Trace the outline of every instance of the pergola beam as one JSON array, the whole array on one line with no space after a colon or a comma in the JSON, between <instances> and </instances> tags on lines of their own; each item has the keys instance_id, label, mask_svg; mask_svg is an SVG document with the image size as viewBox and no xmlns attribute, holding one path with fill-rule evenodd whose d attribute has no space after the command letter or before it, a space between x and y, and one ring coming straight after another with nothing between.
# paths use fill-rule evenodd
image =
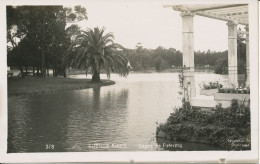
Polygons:
<instances>
[{"instance_id":1,"label":"pergola beam","mask_svg":"<svg viewBox=\"0 0 260 164\"><path fill-rule=\"evenodd\" d=\"M238 23L242 25L248 25L248 21L247 19L248 15L248 11L246 10L244 10L244 6L247 6L247 4L234 4L230 5L220 5L210 6L198 8L187 5L188 6L178 5L164 5L165 8L170 7L174 10L182 12L192 12L196 14L197 15L215 19L226 21L233 21Z\"/></svg>"},{"instance_id":2,"label":"pergola beam","mask_svg":"<svg viewBox=\"0 0 260 164\"><path fill-rule=\"evenodd\" d=\"M198 11L194 13L197 15L202 16L215 19L226 21L235 21L240 24L244 25L248 25L248 22L238 19L234 18L233 20L232 17L221 16L216 14L214 14L207 12Z\"/></svg>"},{"instance_id":3,"label":"pergola beam","mask_svg":"<svg viewBox=\"0 0 260 164\"><path fill-rule=\"evenodd\" d=\"M217 13L220 15L230 16L243 15L248 15L248 12L246 11L237 11L235 12L231 12L227 13L223 12L214 12Z\"/></svg>"},{"instance_id":4,"label":"pergola beam","mask_svg":"<svg viewBox=\"0 0 260 164\"><path fill-rule=\"evenodd\" d=\"M247 4L234 4L236 5L232 4L234 5L219 5L215 7L209 7L194 9L190 8L186 6L185 7L182 5L163 5L164 8L168 8L170 7L177 11L188 11L192 12L199 11L204 11L209 10L207 11L213 10L218 11L219 8L219 11L224 10L227 8L230 8L228 9L229 11L233 10L237 10L238 8L231 9L233 8L231 7L236 7L247 6Z\"/></svg>"},{"instance_id":5,"label":"pergola beam","mask_svg":"<svg viewBox=\"0 0 260 164\"><path fill-rule=\"evenodd\" d=\"M235 7L245 6L248 4L234 4L232 5L222 5L215 7L209 7L197 9L189 10L192 11L203 11L208 10L221 9Z\"/></svg>"},{"instance_id":6,"label":"pergola beam","mask_svg":"<svg viewBox=\"0 0 260 164\"><path fill-rule=\"evenodd\" d=\"M208 11L218 13L224 12L225 13L231 13L236 12L234 13L239 12L247 12L248 10L247 11L245 7L236 7L238 8L234 8L226 9L228 8L224 9L210 10L205 10Z\"/></svg>"},{"instance_id":7,"label":"pergola beam","mask_svg":"<svg viewBox=\"0 0 260 164\"><path fill-rule=\"evenodd\" d=\"M174 6L171 5L170 8L171 6L173 10L184 12L185 11L190 11L193 10L187 7L185 7L180 5ZM166 6L169 7L169 6L170 5Z\"/></svg>"}]
</instances>

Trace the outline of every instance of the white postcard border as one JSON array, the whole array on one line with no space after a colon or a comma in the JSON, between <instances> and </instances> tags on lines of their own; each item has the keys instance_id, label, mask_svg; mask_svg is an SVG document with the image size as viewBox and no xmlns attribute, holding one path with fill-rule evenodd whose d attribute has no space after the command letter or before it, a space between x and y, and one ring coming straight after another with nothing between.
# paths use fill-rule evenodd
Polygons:
<instances>
[{"instance_id":1,"label":"white postcard border","mask_svg":"<svg viewBox=\"0 0 260 164\"><path fill-rule=\"evenodd\" d=\"M0 157L0 162L146 162L150 161L173 162L198 162L200 161L217 162L221 159L226 159L227 162L242 162L246 160L248 162L258 162L258 156L259 146L258 139L259 129L258 125L259 121L259 83L258 76L259 78L258 35L258 1L254 0L232 0L228 1L218 0L213 0L209 2L212 3L218 4L225 3L249 3L249 23L250 55L251 101L251 106L252 110L251 115L251 151L192 151L156 152L91 152L77 153L73 152L59 153L13 153L7 154L7 83L6 74L7 70L6 43L6 5L23 5L27 4L42 5L72 4L86 4L87 1L75 1L47 0L43 1L23 0L13 0L9 1L5 0L0 2L0 18L1 22L0 31L0 43L1 47L0 52L1 56L0 73L1 80L0 81L0 91L1 95L0 104ZM184 1L176 0L170 4L200 4L209 3L207 0L188 0ZM118 0L111 0L111 3L116 3ZM140 0L149 3L148 0ZM165 1L167 5L170 1Z\"/></svg>"}]
</instances>

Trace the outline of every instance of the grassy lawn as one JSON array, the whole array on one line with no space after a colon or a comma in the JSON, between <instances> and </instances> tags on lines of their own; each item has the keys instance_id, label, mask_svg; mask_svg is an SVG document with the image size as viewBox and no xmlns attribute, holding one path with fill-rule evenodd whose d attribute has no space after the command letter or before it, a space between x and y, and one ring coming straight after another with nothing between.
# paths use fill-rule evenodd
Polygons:
<instances>
[{"instance_id":1,"label":"grassy lawn","mask_svg":"<svg viewBox=\"0 0 260 164\"><path fill-rule=\"evenodd\" d=\"M48 77L44 78L36 77L27 77L23 78L17 77L12 77L8 78L8 94L9 96L14 95L33 94L38 93L43 93L56 91L69 90L92 88L102 86L112 85L116 83L115 82L110 80L103 80L99 83L93 83L92 84L91 79L75 79L59 77L54 78L52 77L48 78Z\"/></svg>"}]
</instances>

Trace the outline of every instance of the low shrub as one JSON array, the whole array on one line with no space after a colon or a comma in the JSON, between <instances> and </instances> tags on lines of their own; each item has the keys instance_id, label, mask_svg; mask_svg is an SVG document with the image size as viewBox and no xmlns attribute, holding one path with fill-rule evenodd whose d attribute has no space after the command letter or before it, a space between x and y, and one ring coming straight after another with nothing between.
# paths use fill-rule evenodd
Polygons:
<instances>
[{"instance_id":1,"label":"low shrub","mask_svg":"<svg viewBox=\"0 0 260 164\"><path fill-rule=\"evenodd\" d=\"M217 59L216 64L214 70L215 73L218 74L228 74L228 59L226 56L225 58L221 58Z\"/></svg>"},{"instance_id":2,"label":"low shrub","mask_svg":"<svg viewBox=\"0 0 260 164\"><path fill-rule=\"evenodd\" d=\"M205 84L200 85L201 89L205 90L214 89L219 89L223 87L222 83L221 85L218 81L214 82L209 82L208 84L204 83Z\"/></svg>"},{"instance_id":3,"label":"low shrub","mask_svg":"<svg viewBox=\"0 0 260 164\"><path fill-rule=\"evenodd\" d=\"M209 114L204 113L200 110L192 108L188 102L184 100L182 107L176 108L174 112L170 114L170 116L165 123L161 124L157 128L157 135L159 131L164 132L170 139L178 141L188 141L194 138L205 138L209 144L219 146L226 150L247 150L251 149L250 142L250 108L242 105L239 105L237 100L233 100L231 107L227 108L222 108L221 105L217 106L213 109L213 113Z\"/></svg>"},{"instance_id":4,"label":"low shrub","mask_svg":"<svg viewBox=\"0 0 260 164\"><path fill-rule=\"evenodd\" d=\"M248 87L243 87L237 88L233 87L231 88L219 88L218 91L220 93L229 93L244 94L250 94L250 88Z\"/></svg>"}]
</instances>

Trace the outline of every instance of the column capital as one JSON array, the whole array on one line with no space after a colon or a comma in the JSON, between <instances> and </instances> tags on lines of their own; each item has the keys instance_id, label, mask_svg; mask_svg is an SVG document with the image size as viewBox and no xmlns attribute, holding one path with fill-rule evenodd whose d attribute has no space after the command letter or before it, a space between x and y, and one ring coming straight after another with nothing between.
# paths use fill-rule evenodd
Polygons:
<instances>
[{"instance_id":1,"label":"column capital","mask_svg":"<svg viewBox=\"0 0 260 164\"><path fill-rule=\"evenodd\" d=\"M237 22L233 21L229 21L225 24L228 26L237 26L239 24Z\"/></svg>"},{"instance_id":2,"label":"column capital","mask_svg":"<svg viewBox=\"0 0 260 164\"><path fill-rule=\"evenodd\" d=\"M188 11L184 11L180 13L180 15L182 18L189 17L194 17L195 13L194 15L194 12Z\"/></svg>"},{"instance_id":3,"label":"column capital","mask_svg":"<svg viewBox=\"0 0 260 164\"><path fill-rule=\"evenodd\" d=\"M238 23L233 21L229 21L227 22L228 30L228 38L231 39L237 39L237 27Z\"/></svg>"}]
</instances>

